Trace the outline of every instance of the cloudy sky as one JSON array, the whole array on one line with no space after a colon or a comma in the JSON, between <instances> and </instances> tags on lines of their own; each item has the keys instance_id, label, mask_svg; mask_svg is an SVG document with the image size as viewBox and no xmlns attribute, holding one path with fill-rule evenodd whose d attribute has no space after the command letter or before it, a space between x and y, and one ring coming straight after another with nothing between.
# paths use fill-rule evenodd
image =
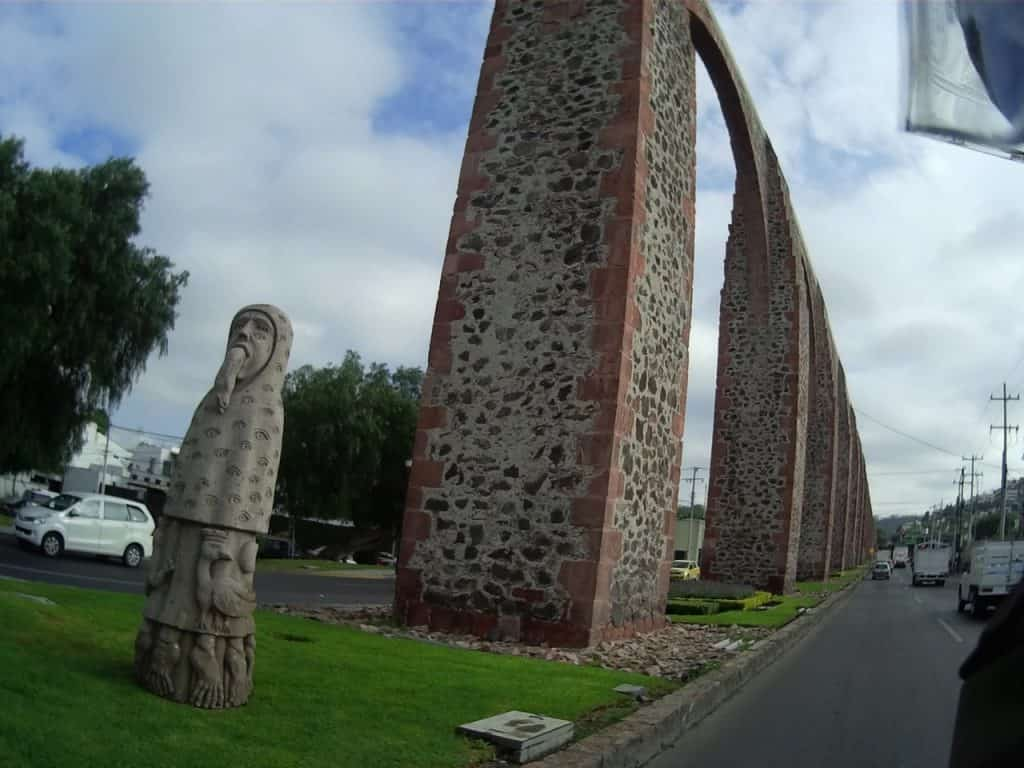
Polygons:
<instances>
[{"instance_id":1,"label":"cloudy sky","mask_svg":"<svg viewBox=\"0 0 1024 768\"><path fill-rule=\"evenodd\" d=\"M212 382L232 311L248 301L269 301L289 310L297 331L292 366L339 361L347 349L388 364L424 365L438 277L468 120L491 9L489 2L364 2L197 4L0 5L0 132L25 137L28 157L34 164L76 166L119 154L134 154L152 184L141 239L192 273L166 358L154 358L114 418L116 424L182 435L196 403ZM989 398L1006 378L1012 394L1024 388L1024 331L1019 323L1024 264L1013 248L1024 240L1023 167L900 132L900 42L897 3L765 1L712 3L785 169L803 231L826 298L864 441L876 514L915 513L954 494L960 455L984 454L982 487L998 485L1000 443L988 430L1002 415ZM698 212L695 310L684 466L707 466L710 452L718 303L734 169L714 91L702 71L699 83ZM1023 443L1010 446L1010 471L1022 466ZM1024 404L1010 404L1010 422L1024 421Z\"/></svg>"}]
</instances>

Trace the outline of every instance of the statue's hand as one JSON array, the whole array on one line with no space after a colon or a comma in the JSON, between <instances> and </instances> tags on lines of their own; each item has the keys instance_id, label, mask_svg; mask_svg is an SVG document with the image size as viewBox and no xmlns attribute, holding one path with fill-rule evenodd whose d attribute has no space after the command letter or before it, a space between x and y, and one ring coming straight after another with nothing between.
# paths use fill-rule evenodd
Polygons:
<instances>
[{"instance_id":1,"label":"statue's hand","mask_svg":"<svg viewBox=\"0 0 1024 768\"><path fill-rule=\"evenodd\" d=\"M224 393L219 393L217 397L218 408L219 412L223 414L226 410L229 404L229 396Z\"/></svg>"}]
</instances>

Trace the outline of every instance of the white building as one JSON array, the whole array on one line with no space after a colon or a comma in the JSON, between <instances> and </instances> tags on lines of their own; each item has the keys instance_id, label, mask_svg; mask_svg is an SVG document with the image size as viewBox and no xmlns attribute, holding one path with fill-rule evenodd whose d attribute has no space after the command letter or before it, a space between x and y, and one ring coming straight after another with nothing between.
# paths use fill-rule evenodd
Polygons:
<instances>
[{"instance_id":1,"label":"white building","mask_svg":"<svg viewBox=\"0 0 1024 768\"><path fill-rule=\"evenodd\" d=\"M700 518L688 519L677 520L675 531L673 560L695 560L699 562L702 549L705 529L705 520Z\"/></svg>"},{"instance_id":2,"label":"white building","mask_svg":"<svg viewBox=\"0 0 1024 768\"><path fill-rule=\"evenodd\" d=\"M124 484L126 475L126 452L116 441L99 432L96 423L88 423L84 431L84 440L82 446L66 465L62 480L64 490L75 491L95 492L104 488Z\"/></svg>"},{"instance_id":3,"label":"white building","mask_svg":"<svg viewBox=\"0 0 1024 768\"><path fill-rule=\"evenodd\" d=\"M127 483L134 486L161 490L166 492L170 485L179 450L178 446L168 447L141 441L131 452L127 460Z\"/></svg>"}]
</instances>

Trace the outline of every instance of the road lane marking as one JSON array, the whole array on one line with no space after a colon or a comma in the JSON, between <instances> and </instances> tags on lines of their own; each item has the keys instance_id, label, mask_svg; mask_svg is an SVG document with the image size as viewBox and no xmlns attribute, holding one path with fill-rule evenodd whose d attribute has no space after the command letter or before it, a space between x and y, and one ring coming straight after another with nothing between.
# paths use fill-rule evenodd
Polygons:
<instances>
[{"instance_id":1,"label":"road lane marking","mask_svg":"<svg viewBox=\"0 0 1024 768\"><path fill-rule=\"evenodd\" d=\"M963 638L943 619L939 617L938 621L951 637L958 643L964 643Z\"/></svg>"},{"instance_id":2,"label":"road lane marking","mask_svg":"<svg viewBox=\"0 0 1024 768\"><path fill-rule=\"evenodd\" d=\"M4 563L0 563L0 569L11 569L25 572L55 576L71 579L78 579L101 582L105 582L135 586L143 586L140 582L125 580L81 575L49 570L32 568Z\"/></svg>"}]
</instances>

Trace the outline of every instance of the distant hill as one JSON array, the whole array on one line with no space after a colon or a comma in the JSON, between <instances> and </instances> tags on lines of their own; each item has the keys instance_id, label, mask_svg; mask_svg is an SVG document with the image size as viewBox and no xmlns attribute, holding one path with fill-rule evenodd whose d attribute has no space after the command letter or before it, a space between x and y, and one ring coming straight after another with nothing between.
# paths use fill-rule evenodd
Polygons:
<instances>
[{"instance_id":1,"label":"distant hill","mask_svg":"<svg viewBox=\"0 0 1024 768\"><path fill-rule=\"evenodd\" d=\"M906 524L920 520L921 515L899 515L875 519L876 529L888 536L894 535L899 527Z\"/></svg>"}]
</instances>

